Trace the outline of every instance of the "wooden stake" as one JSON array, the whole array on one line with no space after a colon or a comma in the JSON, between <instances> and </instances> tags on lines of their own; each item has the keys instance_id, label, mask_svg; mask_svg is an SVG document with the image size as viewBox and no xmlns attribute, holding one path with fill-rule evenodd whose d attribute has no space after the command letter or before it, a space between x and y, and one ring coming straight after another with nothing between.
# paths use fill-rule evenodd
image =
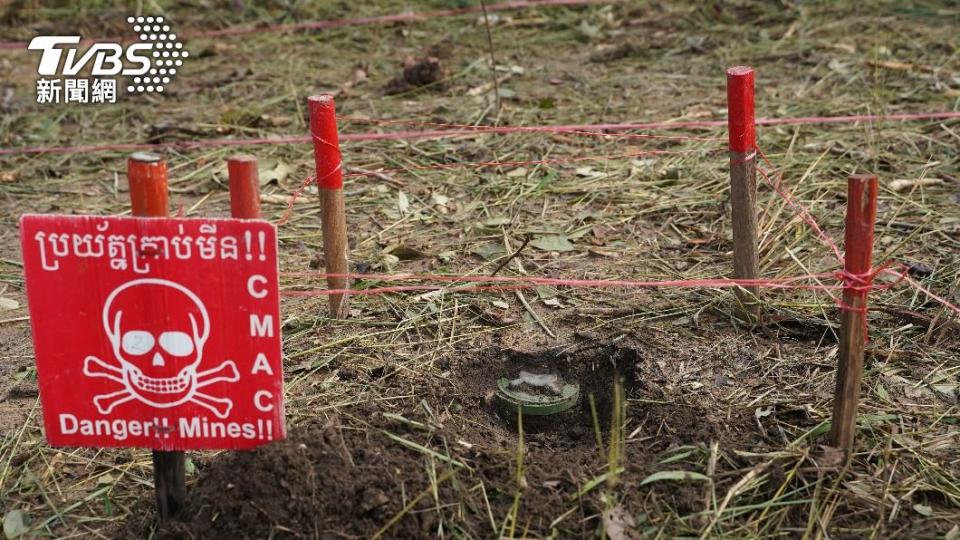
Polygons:
<instances>
[{"instance_id":1,"label":"wooden stake","mask_svg":"<svg viewBox=\"0 0 960 540\"><path fill-rule=\"evenodd\" d=\"M756 148L754 98L754 70L743 65L727 69L728 129L729 135L731 198L734 253L734 279L759 279L759 260L756 203L757 191L755 168ZM737 295L743 316L754 322L760 315L759 288L754 285L737 289Z\"/></svg>"},{"instance_id":2,"label":"wooden stake","mask_svg":"<svg viewBox=\"0 0 960 540\"><path fill-rule=\"evenodd\" d=\"M166 163L160 156L138 152L130 156L127 163L127 174L133 215L139 217L167 217L169 213L167 171ZM158 515L161 522L166 522L176 518L184 508L186 495L185 484L185 453L181 451L161 451L153 450L153 458L155 490Z\"/></svg>"},{"instance_id":3,"label":"wooden stake","mask_svg":"<svg viewBox=\"0 0 960 540\"><path fill-rule=\"evenodd\" d=\"M844 286L839 349L839 361L836 378L836 386L831 434L832 445L850 452L853 447L856 428L856 416L864 363L864 347L868 330L866 313L869 288L869 275L872 265L872 249L877 200L877 176L863 174L849 177L845 234Z\"/></svg>"},{"instance_id":4,"label":"wooden stake","mask_svg":"<svg viewBox=\"0 0 960 540\"><path fill-rule=\"evenodd\" d=\"M127 172L132 212L132 216L143 217L167 217L169 213L167 173L166 164L161 157L150 153L136 152L129 157L127 165Z\"/></svg>"},{"instance_id":5,"label":"wooden stake","mask_svg":"<svg viewBox=\"0 0 960 540\"><path fill-rule=\"evenodd\" d=\"M321 222L323 238L323 252L326 274L345 274L349 272L348 259L348 244L346 230L345 204L342 186L342 155L339 147L334 100L333 96L327 94L308 97L310 128L314 149L317 181L321 210ZM348 299L344 293L328 296L331 317L342 318L347 314ZM333 289L348 289L350 285L349 280L343 277L328 277L328 288Z\"/></svg>"},{"instance_id":6,"label":"wooden stake","mask_svg":"<svg viewBox=\"0 0 960 540\"><path fill-rule=\"evenodd\" d=\"M231 214L233 218L254 219L260 218L259 181L258 161L256 157L244 154L229 157L228 164L229 189L231 205Z\"/></svg>"},{"instance_id":7,"label":"wooden stake","mask_svg":"<svg viewBox=\"0 0 960 540\"><path fill-rule=\"evenodd\" d=\"M161 523L176 519L185 507L186 492L185 485L185 453L181 451L156 451L152 453L153 461L155 489L158 515Z\"/></svg>"}]
</instances>

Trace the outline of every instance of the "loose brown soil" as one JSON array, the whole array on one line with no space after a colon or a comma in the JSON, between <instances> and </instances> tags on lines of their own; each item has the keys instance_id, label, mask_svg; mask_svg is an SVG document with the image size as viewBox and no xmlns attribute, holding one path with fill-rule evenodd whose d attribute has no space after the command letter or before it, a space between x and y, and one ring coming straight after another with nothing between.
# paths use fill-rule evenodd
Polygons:
<instances>
[{"instance_id":1,"label":"loose brown soil","mask_svg":"<svg viewBox=\"0 0 960 540\"><path fill-rule=\"evenodd\" d=\"M487 516L507 516L519 492L523 522L515 525L535 535L587 536L597 526L602 506L593 493L577 498L584 481L605 472L607 449L598 447L587 396L595 396L602 438L608 441L614 377L622 378L627 398L626 444L620 485L623 493L632 493L641 480L661 467L657 462L670 450L716 441L725 448L760 453L776 446L768 433L760 431L750 412L729 404L726 412L713 401L710 391L687 393L681 380L671 379L658 365L685 360L667 357L656 346L656 340L635 333L610 336L574 335L562 343L548 345L519 333L497 340L483 348L464 347L460 353L441 360L444 378L426 378L416 401L403 408L367 403L296 427L288 440L249 453L235 453L199 462L197 482L190 489L186 522L161 529L161 537L178 538L350 537L363 538L373 535L420 493L433 488L429 480L453 471L451 480L439 484L437 494L423 497L390 528L389 537L415 538L442 533L445 516L464 515L456 527L474 538L497 535ZM580 382L583 397L576 408L523 432L524 475L519 488L515 473L519 438L515 420L504 418L490 400L496 377L522 369L535 369L562 373L563 380ZM703 485L666 485L648 494L682 513L702 510L705 494ZM139 505L143 512L123 529L128 537L146 536L156 527L148 496ZM433 449L434 457L398 442L397 438ZM739 350L740 358L725 359L735 363L751 357L750 350ZM575 512L557 524L553 520L571 510ZM751 460L734 460L747 467ZM475 488L484 485L485 496Z\"/></svg>"}]
</instances>

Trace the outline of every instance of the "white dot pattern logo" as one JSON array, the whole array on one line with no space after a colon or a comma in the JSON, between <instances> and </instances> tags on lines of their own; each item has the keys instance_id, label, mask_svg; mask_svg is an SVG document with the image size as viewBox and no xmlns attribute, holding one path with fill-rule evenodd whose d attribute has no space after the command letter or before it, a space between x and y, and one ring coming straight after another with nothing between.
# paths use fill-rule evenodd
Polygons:
<instances>
[{"instance_id":1,"label":"white dot pattern logo","mask_svg":"<svg viewBox=\"0 0 960 540\"><path fill-rule=\"evenodd\" d=\"M152 44L151 64L147 73L131 79L131 83L127 87L128 93L149 93L153 92L162 93L165 87L177 73L173 66L181 67L183 63L183 59L189 56L188 51L183 48L183 44L177 40L177 35L171 32L171 27L162 16L132 17L127 17L127 22L138 36L141 42Z\"/></svg>"}]
</instances>

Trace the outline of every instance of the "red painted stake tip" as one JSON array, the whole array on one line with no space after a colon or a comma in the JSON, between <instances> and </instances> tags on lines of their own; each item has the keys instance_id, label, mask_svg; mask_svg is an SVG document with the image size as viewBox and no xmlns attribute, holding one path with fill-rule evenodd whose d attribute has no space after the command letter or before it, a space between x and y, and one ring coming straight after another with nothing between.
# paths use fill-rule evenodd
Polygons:
<instances>
[{"instance_id":1,"label":"red painted stake tip","mask_svg":"<svg viewBox=\"0 0 960 540\"><path fill-rule=\"evenodd\" d=\"M318 187L324 189L342 189L342 157L339 146L334 98L330 95L324 94L308 97L308 106L310 117L310 129L314 148L317 182Z\"/></svg>"},{"instance_id":2,"label":"red painted stake tip","mask_svg":"<svg viewBox=\"0 0 960 540\"><path fill-rule=\"evenodd\" d=\"M876 175L866 174L859 174L848 177L848 192L844 247L845 251L844 269L850 278L865 276L872 270L872 250L877 203L878 181ZM868 291L868 287L857 287L858 283L853 283L853 291L865 298Z\"/></svg>"},{"instance_id":3,"label":"red painted stake tip","mask_svg":"<svg viewBox=\"0 0 960 540\"><path fill-rule=\"evenodd\" d=\"M747 66L736 66L727 70L728 129L729 133L729 147L731 152L744 153L753 152L756 147L754 97L754 70Z\"/></svg>"},{"instance_id":4,"label":"red painted stake tip","mask_svg":"<svg viewBox=\"0 0 960 540\"><path fill-rule=\"evenodd\" d=\"M259 181L258 163L256 157L245 154L231 156L227 161L228 169L230 198L231 202L231 215L236 218L255 219L260 218Z\"/></svg>"},{"instance_id":5,"label":"red painted stake tip","mask_svg":"<svg viewBox=\"0 0 960 540\"><path fill-rule=\"evenodd\" d=\"M168 215L168 194L167 167L165 161L158 155L140 152L130 155L127 164L127 172L133 216L146 217L163 217Z\"/></svg>"}]
</instances>

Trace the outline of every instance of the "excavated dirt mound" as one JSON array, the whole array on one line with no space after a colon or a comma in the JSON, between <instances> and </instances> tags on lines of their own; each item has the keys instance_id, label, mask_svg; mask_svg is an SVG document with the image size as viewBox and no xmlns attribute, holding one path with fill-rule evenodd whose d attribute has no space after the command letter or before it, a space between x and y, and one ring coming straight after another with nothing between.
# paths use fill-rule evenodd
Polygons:
<instances>
[{"instance_id":1,"label":"excavated dirt mound","mask_svg":"<svg viewBox=\"0 0 960 540\"><path fill-rule=\"evenodd\" d=\"M460 532L473 537L495 537L520 492L516 533L549 534L552 529L562 536L589 536L598 526L601 488L578 497L586 482L607 470L606 449L598 450L588 396L594 395L602 437L607 440L615 377L623 381L628 407L620 493L627 493L656 468L663 451L711 440L746 449L759 449L765 439L748 417L723 416L709 406L674 399L656 364L657 351L633 339L615 342L579 338L559 346L503 342L480 349L464 348L463 354L443 360L447 377L422 380L416 396L400 405L371 402L342 409L336 417L308 421L290 429L290 439L249 452L227 453L198 463L197 481L190 486L185 521L156 530L152 499L144 497L137 518L126 523L122 536L141 538L156 533L162 538L359 538L370 537L387 526L384 537L409 538L433 537L455 523ZM491 400L497 377L513 375L521 369L557 373L564 380L582 385L579 404L555 419L523 430L523 476L517 480L517 424L502 416ZM703 507L703 486L678 484L651 491L677 511L697 511ZM402 379L388 378L381 383L403 385ZM569 517L557 524L553 520L566 512Z\"/></svg>"},{"instance_id":2,"label":"excavated dirt mound","mask_svg":"<svg viewBox=\"0 0 960 540\"><path fill-rule=\"evenodd\" d=\"M158 538L260 538L283 537L324 538L342 536L369 536L402 507L399 495L404 489L415 492L423 488L415 480L416 460L403 452L385 452L381 441L369 441L363 432L329 422L325 424L310 423L297 427L289 439L249 452L228 453L198 467L198 481L189 488L187 507L189 511L182 521L158 530ZM139 517L127 523L123 535L130 538L142 538L154 532L156 526L152 500L144 499ZM424 531L417 519L406 519L395 528L394 533L409 537L418 537Z\"/></svg>"}]
</instances>

